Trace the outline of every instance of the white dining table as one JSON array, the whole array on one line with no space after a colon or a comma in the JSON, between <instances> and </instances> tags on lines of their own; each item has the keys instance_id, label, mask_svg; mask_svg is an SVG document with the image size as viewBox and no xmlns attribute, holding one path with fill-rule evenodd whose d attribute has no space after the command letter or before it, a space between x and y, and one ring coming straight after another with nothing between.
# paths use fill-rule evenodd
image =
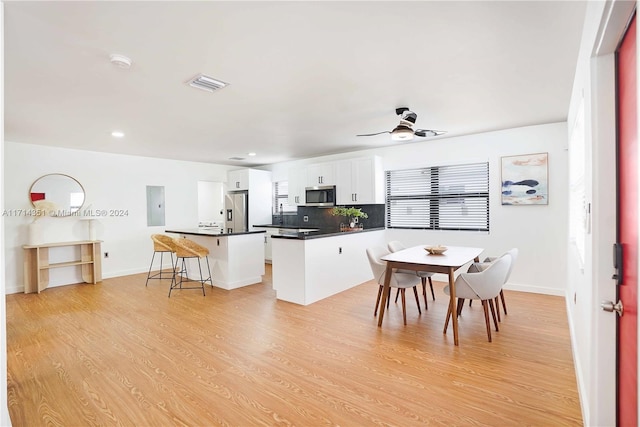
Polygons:
<instances>
[{"instance_id":1,"label":"white dining table","mask_svg":"<svg viewBox=\"0 0 640 427\"><path fill-rule=\"evenodd\" d=\"M479 256L485 250L482 248L449 246L443 254L437 255L430 254L425 250L426 244L412 247L385 255L380 259L386 262L386 269L382 295L381 307L379 313L378 324L381 328L384 315L389 288L392 269L400 269L447 274L449 283L450 295L449 308L452 314L454 341L455 346L459 344L458 335L458 321L456 313L455 271L471 261L479 262ZM446 326L442 332L446 335Z\"/></svg>"}]
</instances>

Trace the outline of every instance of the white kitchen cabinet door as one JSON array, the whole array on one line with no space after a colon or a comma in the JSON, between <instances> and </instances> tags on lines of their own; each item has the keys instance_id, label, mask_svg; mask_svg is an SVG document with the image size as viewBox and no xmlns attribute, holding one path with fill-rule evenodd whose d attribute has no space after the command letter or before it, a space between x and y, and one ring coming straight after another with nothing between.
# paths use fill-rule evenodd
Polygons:
<instances>
[{"instance_id":1,"label":"white kitchen cabinet door","mask_svg":"<svg viewBox=\"0 0 640 427\"><path fill-rule=\"evenodd\" d=\"M335 170L336 164L333 162L314 164L307 166L306 171L306 186L308 187L328 185L335 185L336 181L335 176Z\"/></svg>"},{"instance_id":2,"label":"white kitchen cabinet door","mask_svg":"<svg viewBox=\"0 0 640 427\"><path fill-rule=\"evenodd\" d=\"M228 171L227 176L227 191L234 191L249 190L249 169L241 169L239 170Z\"/></svg>"},{"instance_id":3,"label":"white kitchen cabinet door","mask_svg":"<svg viewBox=\"0 0 640 427\"><path fill-rule=\"evenodd\" d=\"M288 202L290 206L296 206L301 205L305 203L306 170L303 168L291 168L288 172Z\"/></svg>"},{"instance_id":4,"label":"white kitchen cabinet door","mask_svg":"<svg viewBox=\"0 0 640 427\"><path fill-rule=\"evenodd\" d=\"M340 205L355 204L377 204L384 203L383 178L383 173L379 157L375 156L373 157L352 159L339 162L337 169L337 181L336 185L337 195L337 203Z\"/></svg>"}]
</instances>

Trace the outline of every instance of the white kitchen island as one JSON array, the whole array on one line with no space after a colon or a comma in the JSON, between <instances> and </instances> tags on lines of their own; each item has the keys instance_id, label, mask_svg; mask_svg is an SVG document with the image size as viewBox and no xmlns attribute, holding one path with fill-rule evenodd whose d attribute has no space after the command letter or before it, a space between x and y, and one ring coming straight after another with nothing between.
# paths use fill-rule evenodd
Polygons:
<instances>
[{"instance_id":1,"label":"white kitchen island","mask_svg":"<svg viewBox=\"0 0 640 427\"><path fill-rule=\"evenodd\" d=\"M215 231L196 229L167 229L166 233L173 233L191 240L209 249L209 260L213 286L229 290L253 284L260 283L265 272L264 243L265 231L253 231L234 233L219 233ZM187 267L190 279L198 279L197 260L191 259ZM202 268L206 269L204 263Z\"/></svg>"},{"instance_id":2,"label":"white kitchen island","mask_svg":"<svg viewBox=\"0 0 640 427\"><path fill-rule=\"evenodd\" d=\"M384 238L384 227L356 232L332 233L297 233L274 235L272 242L272 263L273 287L278 299L302 305L307 305L351 288L372 279L373 277L366 253L367 248L380 245L386 245Z\"/></svg>"}]
</instances>

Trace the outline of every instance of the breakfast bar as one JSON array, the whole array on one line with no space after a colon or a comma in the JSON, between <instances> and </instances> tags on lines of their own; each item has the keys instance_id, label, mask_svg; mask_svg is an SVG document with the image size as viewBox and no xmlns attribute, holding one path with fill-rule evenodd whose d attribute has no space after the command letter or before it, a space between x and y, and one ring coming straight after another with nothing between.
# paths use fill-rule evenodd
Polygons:
<instances>
[{"instance_id":1,"label":"breakfast bar","mask_svg":"<svg viewBox=\"0 0 640 427\"><path fill-rule=\"evenodd\" d=\"M265 272L264 245L264 231L253 231L230 233L221 233L216 230L204 230L196 228L192 229L167 229L166 233L173 233L191 240L209 249L209 260L213 286L229 290L253 284L260 283ZM197 261L188 260L196 264L188 266L188 270L194 272L198 271L197 267Z\"/></svg>"}]
</instances>

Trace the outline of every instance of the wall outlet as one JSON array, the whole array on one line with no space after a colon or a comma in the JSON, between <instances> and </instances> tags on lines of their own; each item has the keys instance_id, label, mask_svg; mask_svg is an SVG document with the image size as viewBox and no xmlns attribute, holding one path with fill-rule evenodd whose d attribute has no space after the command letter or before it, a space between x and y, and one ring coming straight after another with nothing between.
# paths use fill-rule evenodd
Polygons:
<instances>
[{"instance_id":1,"label":"wall outlet","mask_svg":"<svg viewBox=\"0 0 640 427\"><path fill-rule=\"evenodd\" d=\"M342 247L339 247L339 254L342 254Z\"/></svg>"},{"instance_id":2,"label":"wall outlet","mask_svg":"<svg viewBox=\"0 0 640 427\"><path fill-rule=\"evenodd\" d=\"M109 252L104 252L104 258L109 258Z\"/></svg>"},{"instance_id":3,"label":"wall outlet","mask_svg":"<svg viewBox=\"0 0 640 427\"><path fill-rule=\"evenodd\" d=\"M308 216L306 215L304 215L303 218L303 222L308 222L309 220Z\"/></svg>"}]
</instances>

